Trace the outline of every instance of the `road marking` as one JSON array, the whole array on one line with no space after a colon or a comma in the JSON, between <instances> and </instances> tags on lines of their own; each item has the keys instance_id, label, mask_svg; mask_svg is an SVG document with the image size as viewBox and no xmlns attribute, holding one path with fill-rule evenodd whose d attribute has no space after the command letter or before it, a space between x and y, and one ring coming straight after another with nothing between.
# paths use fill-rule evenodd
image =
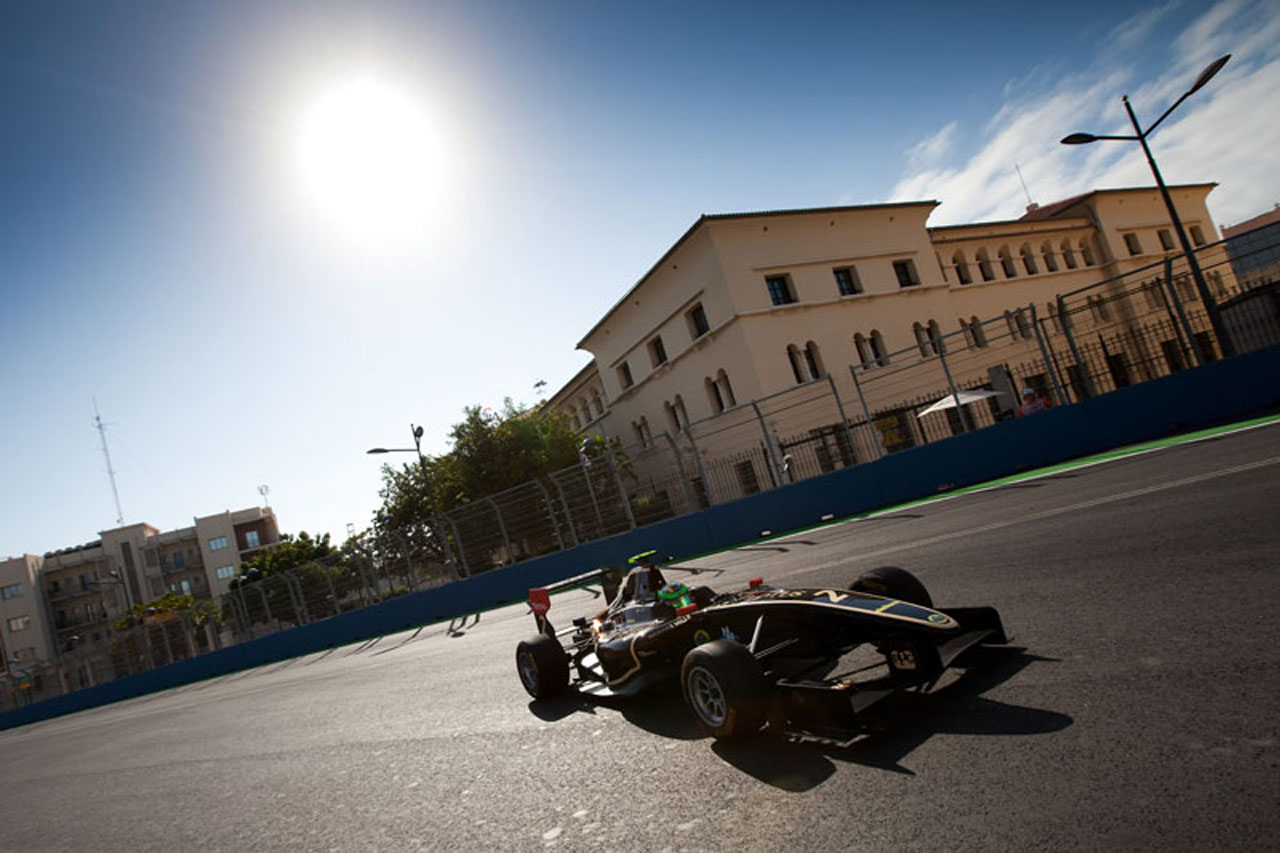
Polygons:
<instances>
[{"instance_id":1,"label":"road marking","mask_svg":"<svg viewBox=\"0 0 1280 853\"><path fill-rule=\"evenodd\" d=\"M1280 463L1280 455L1198 475L1191 476L1160 484L1127 491L1091 500L1039 512L1021 518L997 522L918 540L869 552L859 552L859 559L875 557L923 546L932 545L958 538L967 537L1053 517L1084 509L1095 507L1232 475L1273 465ZM803 571L810 571L815 567L809 566Z\"/></svg>"}]
</instances>

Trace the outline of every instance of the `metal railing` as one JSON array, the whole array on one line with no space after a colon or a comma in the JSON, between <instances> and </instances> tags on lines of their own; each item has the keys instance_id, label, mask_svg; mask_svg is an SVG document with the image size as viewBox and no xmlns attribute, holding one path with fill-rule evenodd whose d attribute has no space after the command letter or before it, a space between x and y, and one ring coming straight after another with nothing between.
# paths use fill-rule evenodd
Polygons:
<instances>
[{"instance_id":1,"label":"metal railing","mask_svg":"<svg viewBox=\"0 0 1280 853\"><path fill-rule=\"evenodd\" d=\"M423 564L378 555L408 552L408 548L350 552L261 578L243 580L221 597L218 618L197 624L186 612L151 621L65 651L56 662L28 665L35 675L18 688L13 677L0 684L0 708L71 690L370 605L386 599L601 538L983 428L1017 415L1022 389L1029 388L1052 405L1065 405L1220 359L1222 351L1183 257L1172 253L1147 266L1040 303L1017 306L992 318L966 317L945 333L939 324L917 328L915 345L890 353L857 352L853 362L768 397L732 406L713 416L631 445L611 447L581 463L441 514L459 565ZM1200 263L1235 353L1280 344L1280 224L1237 237L1199 248Z\"/></svg>"}]
</instances>

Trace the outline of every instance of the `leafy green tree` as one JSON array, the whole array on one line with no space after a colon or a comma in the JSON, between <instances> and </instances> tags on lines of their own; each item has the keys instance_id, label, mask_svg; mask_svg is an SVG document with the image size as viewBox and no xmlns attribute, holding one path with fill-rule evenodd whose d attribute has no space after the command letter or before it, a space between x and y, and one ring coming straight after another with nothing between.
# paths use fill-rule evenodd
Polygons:
<instances>
[{"instance_id":1,"label":"leafy green tree","mask_svg":"<svg viewBox=\"0 0 1280 853\"><path fill-rule=\"evenodd\" d=\"M443 564L445 555L432 526L435 509L444 512L576 464L585 445L565 415L519 407L507 398L501 412L478 406L464 408L464 419L450 430L451 451L425 459L426 473L416 459L397 468L383 465L382 503L373 520L374 547L382 563L386 566ZM593 446L584 448L588 454L604 453Z\"/></svg>"},{"instance_id":2,"label":"leafy green tree","mask_svg":"<svg viewBox=\"0 0 1280 853\"><path fill-rule=\"evenodd\" d=\"M329 534L313 536L302 530L296 537L285 533L280 542L261 550L242 564L240 574L231 580L230 589L238 593L235 604L224 603L223 619L231 618L229 607L239 606L241 617L253 622L274 619L299 623L332 615L340 609L340 602L359 587L359 577L342 552L331 544Z\"/></svg>"}]
</instances>

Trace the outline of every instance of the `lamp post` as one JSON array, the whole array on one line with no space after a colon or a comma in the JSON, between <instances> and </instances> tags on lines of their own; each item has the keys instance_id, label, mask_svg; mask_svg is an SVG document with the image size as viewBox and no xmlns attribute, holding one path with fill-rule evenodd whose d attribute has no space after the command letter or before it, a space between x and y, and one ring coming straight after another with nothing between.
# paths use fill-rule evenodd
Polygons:
<instances>
[{"instance_id":1,"label":"lamp post","mask_svg":"<svg viewBox=\"0 0 1280 853\"><path fill-rule=\"evenodd\" d=\"M437 500L431 478L430 472L420 446L424 430L422 426L410 425L415 448L389 448L377 447L369 449L367 453L372 455L401 452L416 452L431 507L433 535L440 541L446 564L456 572L456 566L449 541L442 522Z\"/></svg>"},{"instance_id":2,"label":"lamp post","mask_svg":"<svg viewBox=\"0 0 1280 853\"><path fill-rule=\"evenodd\" d=\"M1146 139L1184 100L1204 86L1227 63L1231 55L1227 54L1212 63L1202 71L1190 88L1180 97L1153 123L1145 130L1141 128L1127 95L1121 97L1136 135L1099 135L1081 132L1073 133L1060 140L1061 144L1070 145L1088 144L1100 140L1138 141L1142 147L1187 260L1198 293L1206 308L1208 319L1218 340L1224 356L1234 355L1234 346L1224 331L1216 304L1210 294L1202 271Z\"/></svg>"}]
</instances>

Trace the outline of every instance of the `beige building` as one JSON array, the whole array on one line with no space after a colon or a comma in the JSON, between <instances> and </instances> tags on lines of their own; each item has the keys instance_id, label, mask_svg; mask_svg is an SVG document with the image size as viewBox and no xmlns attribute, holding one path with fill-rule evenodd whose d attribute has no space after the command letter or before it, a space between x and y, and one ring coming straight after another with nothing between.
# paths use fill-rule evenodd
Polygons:
<instances>
[{"instance_id":1,"label":"beige building","mask_svg":"<svg viewBox=\"0 0 1280 853\"><path fill-rule=\"evenodd\" d=\"M38 577L43 562L40 556L29 554L0 561L0 667L6 675L21 671L25 667L50 658L52 649Z\"/></svg>"},{"instance_id":2,"label":"beige building","mask_svg":"<svg viewBox=\"0 0 1280 853\"><path fill-rule=\"evenodd\" d=\"M969 324L1005 316L1014 337L1028 337L1024 307L1035 304L1043 317L1056 313L1055 296L1155 264L1179 251L1160 194L1154 187L1096 191L1041 207L1033 205L1019 219L931 228L926 224L938 201L702 216L578 343L594 360L550 399L549 405L568 414L584 433L616 437L626 444L646 444L662 431L674 436L689 425L738 406L829 375L842 398L855 398L849 365L875 367L888 354L916 346L925 354L931 337L967 330ZM1214 184L1173 186L1170 190L1192 241L1199 246L1218 238L1204 201ZM985 374L987 364L973 358L966 369ZM1222 272L1210 271L1210 284L1222 288ZM1190 282L1179 282L1191 299ZM703 439L701 452L715 453Z\"/></svg>"},{"instance_id":3,"label":"beige building","mask_svg":"<svg viewBox=\"0 0 1280 853\"><path fill-rule=\"evenodd\" d=\"M82 673L77 687L90 683L82 657L112 638L112 623L136 604L144 604L170 592L192 595L199 599L218 600L245 561L263 547L281 541L275 514L269 507L253 507L194 519L193 526L165 532L143 522L101 532L99 540L37 556L28 554L0 562L0 641L6 673L41 672L53 661L74 658Z\"/></svg>"}]
</instances>

